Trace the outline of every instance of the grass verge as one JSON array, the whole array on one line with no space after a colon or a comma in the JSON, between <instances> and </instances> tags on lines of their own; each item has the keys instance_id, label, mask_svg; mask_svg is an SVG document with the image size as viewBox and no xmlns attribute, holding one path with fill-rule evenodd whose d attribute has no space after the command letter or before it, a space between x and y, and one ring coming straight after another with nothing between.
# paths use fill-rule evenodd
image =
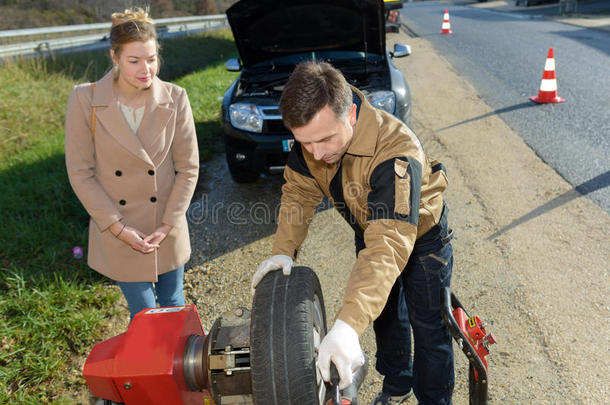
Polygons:
<instances>
[{"instance_id":1,"label":"grass verge","mask_svg":"<svg viewBox=\"0 0 610 405\"><path fill-rule=\"evenodd\" d=\"M108 335L110 318L116 314L117 291L104 286L108 281L89 269L83 259L75 259L72 254L73 246L87 246L87 215L70 188L64 164L64 141L63 130L67 98L73 85L99 78L110 66L106 51L57 57L45 60L28 60L5 63L0 70L0 222L0 357L0 402L13 404L74 403L85 387L81 374L82 363L93 344ZM220 98L236 75L223 69L224 60L236 54L230 32L224 29L217 32L164 41L161 79L172 81L186 88L190 99L197 127L202 160L209 158L218 150L218 139L222 131L219 120Z\"/></svg>"}]
</instances>

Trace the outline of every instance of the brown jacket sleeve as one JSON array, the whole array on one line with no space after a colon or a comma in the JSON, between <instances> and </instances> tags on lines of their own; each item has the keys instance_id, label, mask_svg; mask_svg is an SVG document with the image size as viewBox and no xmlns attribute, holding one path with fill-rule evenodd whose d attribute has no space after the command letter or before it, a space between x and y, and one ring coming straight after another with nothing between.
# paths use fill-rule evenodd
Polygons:
<instances>
[{"instance_id":1,"label":"brown jacket sleeve","mask_svg":"<svg viewBox=\"0 0 610 405\"><path fill-rule=\"evenodd\" d=\"M417 238L422 179L423 156L419 156L420 160L413 157L404 155L388 159L377 165L370 176L371 190L367 197L369 215L364 232L365 248L360 251L346 288L343 306L339 312L338 317L351 326L360 334L381 314L394 283L405 267L412 252Z\"/></svg>"},{"instance_id":2,"label":"brown jacket sleeve","mask_svg":"<svg viewBox=\"0 0 610 405\"><path fill-rule=\"evenodd\" d=\"M391 219L379 219L370 222L364 233L364 237L366 248L359 252L358 258L352 271L345 292L344 303L338 314L337 318L342 320L354 328L359 335L363 333L367 326L381 314L391 290L397 278L406 265L415 244L417 229L414 225L403 221Z\"/></svg>"},{"instance_id":3,"label":"brown jacket sleeve","mask_svg":"<svg viewBox=\"0 0 610 405\"><path fill-rule=\"evenodd\" d=\"M107 194L96 178L95 171L95 153L94 142L90 127L91 111L91 85L81 85L74 87L69 97L66 115L65 138L65 153L66 165L70 183L77 196L99 229L104 232L110 225L123 218L115 204Z\"/></svg>"},{"instance_id":4,"label":"brown jacket sleeve","mask_svg":"<svg viewBox=\"0 0 610 405\"><path fill-rule=\"evenodd\" d=\"M196 186L199 172L199 154L196 134L192 112L186 91L183 89L176 103L177 107L176 127L175 129L172 147L172 157L174 164L174 168L177 172L174 184L167 203L162 222L168 225L175 226L178 224L188 208Z\"/></svg>"},{"instance_id":5,"label":"brown jacket sleeve","mask_svg":"<svg viewBox=\"0 0 610 405\"><path fill-rule=\"evenodd\" d=\"M284 177L286 181L282 188L282 195L280 208L278 218L278 227L275 236L272 252L274 255L281 254L286 255L295 259L298 253L299 248L307 235L309 225L313 217L316 208L323 198L323 194L316 181L311 177L305 176L286 166L284 173Z\"/></svg>"}]
</instances>

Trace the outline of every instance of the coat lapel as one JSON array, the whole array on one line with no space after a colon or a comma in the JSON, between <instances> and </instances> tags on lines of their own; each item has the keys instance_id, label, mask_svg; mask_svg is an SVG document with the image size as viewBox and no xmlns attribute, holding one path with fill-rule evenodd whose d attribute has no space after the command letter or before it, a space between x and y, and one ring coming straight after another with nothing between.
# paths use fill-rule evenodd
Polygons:
<instances>
[{"instance_id":1,"label":"coat lapel","mask_svg":"<svg viewBox=\"0 0 610 405\"><path fill-rule=\"evenodd\" d=\"M114 95L112 87L113 81L112 72L108 72L96 85L92 102L92 106L96 108L96 117L98 122L117 142L134 155L152 166L152 161L141 142L131 129L124 118L119 106L118 100Z\"/></svg>"},{"instance_id":2,"label":"coat lapel","mask_svg":"<svg viewBox=\"0 0 610 405\"><path fill-rule=\"evenodd\" d=\"M137 131L137 136L142 142L151 159L155 160L158 154L163 154L172 140L164 137L166 127L175 112L175 109L167 107L173 103L170 92L156 76L152 85L152 97L148 100L141 124Z\"/></svg>"}]
</instances>

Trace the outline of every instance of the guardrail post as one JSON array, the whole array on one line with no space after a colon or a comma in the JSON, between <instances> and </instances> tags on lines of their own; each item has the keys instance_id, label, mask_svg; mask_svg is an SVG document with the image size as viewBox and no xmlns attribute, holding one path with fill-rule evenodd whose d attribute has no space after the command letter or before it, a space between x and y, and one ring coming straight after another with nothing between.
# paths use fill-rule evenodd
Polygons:
<instances>
[{"instance_id":1,"label":"guardrail post","mask_svg":"<svg viewBox=\"0 0 610 405\"><path fill-rule=\"evenodd\" d=\"M37 52L42 56L44 56L44 48L46 48L46 50L49 56L53 59L54 59L54 55L49 42L45 41L46 42L39 43L35 50Z\"/></svg>"}]
</instances>

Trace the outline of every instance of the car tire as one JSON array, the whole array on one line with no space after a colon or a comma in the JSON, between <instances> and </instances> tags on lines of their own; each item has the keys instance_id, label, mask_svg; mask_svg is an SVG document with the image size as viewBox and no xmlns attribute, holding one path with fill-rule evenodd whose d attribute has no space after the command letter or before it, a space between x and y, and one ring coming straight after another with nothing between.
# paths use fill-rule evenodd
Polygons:
<instances>
[{"instance_id":1,"label":"car tire","mask_svg":"<svg viewBox=\"0 0 610 405\"><path fill-rule=\"evenodd\" d=\"M323 298L319 280L314 272L306 267L294 267L290 276L284 276L281 271L274 271L267 274L256 288L252 307L250 339L251 344L252 396L255 405L281 404L286 405L322 405L326 398L326 388L316 365L318 347L326 332L326 318Z\"/></svg>"},{"instance_id":2,"label":"car tire","mask_svg":"<svg viewBox=\"0 0 610 405\"><path fill-rule=\"evenodd\" d=\"M229 171L233 180L237 183L249 183L253 182L259 178L259 173L237 167L228 160L228 165Z\"/></svg>"}]
</instances>

